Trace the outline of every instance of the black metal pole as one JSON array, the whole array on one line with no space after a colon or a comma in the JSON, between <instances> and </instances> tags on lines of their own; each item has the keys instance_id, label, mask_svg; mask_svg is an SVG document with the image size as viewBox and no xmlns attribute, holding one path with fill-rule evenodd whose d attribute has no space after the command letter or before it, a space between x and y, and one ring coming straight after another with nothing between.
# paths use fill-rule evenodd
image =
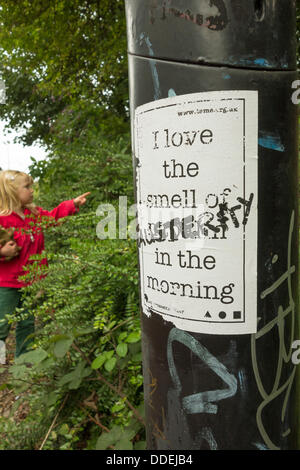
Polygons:
<instances>
[{"instance_id":1,"label":"black metal pole","mask_svg":"<svg viewBox=\"0 0 300 470\"><path fill-rule=\"evenodd\" d=\"M142 317L144 386L147 426L148 449L299 449L299 339L297 267L298 263L297 138L297 110L291 99L296 78L295 1L248 0L126 0L132 134L138 215L138 237Z\"/></svg>"}]
</instances>

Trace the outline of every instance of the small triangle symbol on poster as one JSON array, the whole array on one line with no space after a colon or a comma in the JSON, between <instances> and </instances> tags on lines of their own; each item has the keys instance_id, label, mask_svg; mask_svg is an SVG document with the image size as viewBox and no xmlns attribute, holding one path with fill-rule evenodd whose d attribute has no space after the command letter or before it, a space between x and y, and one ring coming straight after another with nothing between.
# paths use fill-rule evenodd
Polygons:
<instances>
[{"instance_id":1,"label":"small triangle symbol on poster","mask_svg":"<svg viewBox=\"0 0 300 470\"><path fill-rule=\"evenodd\" d=\"M211 318L211 316L208 310L205 315L206 318Z\"/></svg>"}]
</instances>

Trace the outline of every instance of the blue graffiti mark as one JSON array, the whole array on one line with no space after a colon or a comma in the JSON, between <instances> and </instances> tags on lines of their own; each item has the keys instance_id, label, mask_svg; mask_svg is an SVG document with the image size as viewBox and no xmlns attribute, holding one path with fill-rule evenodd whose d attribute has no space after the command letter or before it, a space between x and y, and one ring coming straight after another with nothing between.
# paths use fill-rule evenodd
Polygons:
<instances>
[{"instance_id":1,"label":"blue graffiti mark","mask_svg":"<svg viewBox=\"0 0 300 470\"><path fill-rule=\"evenodd\" d=\"M177 96L176 93L173 88L170 88L168 91L168 97L172 97Z\"/></svg>"},{"instance_id":2,"label":"blue graffiti mark","mask_svg":"<svg viewBox=\"0 0 300 470\"><path fill-rule=\"evenodd\" d=\"M266 59L262 58L258 58L254 60L254 63L257 65L264 67L271 67L271 64Z\"/></svg>"},{"instance_id":3,"label":"blue graffiti mark","mask_svg":"<svg viewBox=\"0 0 300 470\"><path fill-rule=\"evenodd\" d=\"M262 147L277 151L284 152L285 148L281 142L280 136L273 134L261 134L261 135L258 139L258 144Z\"/></svg>"},{"instance_id":4,"label":"blue graffiti mark","mask_svg":"<svg viewBox=\"0 0 300 470\"><path fill-rule=\"evenodd\" d=\"M254 446L258 448L260 450L269 450L264 444L260 443L254 443Z\"/></svg>"},{"instance_id":5,"label":"blue graffiti mark","mask_svg":"<svg viewBox=\"0 0 300 470\"><path fill-rule=\"evenodd\" d=\"M149 52L149 53L152 57L154 56L154 52L152 48L152 44L149 38L144 36L142 32L143 38L148 48Z\"/></svg>"},{"instance_id":6,"label":"blue graffiti mark","mask_svg":"<svg viewBox=\"0 0 300 470\"><path fill-rule=\"evenodd\" d=\"M236 60L235 56L230 56L229 59L230 63L234 65L250 66L256 66L264 68L270 68L274 67L274 64L263 58L245 57L241 58L238 60Z\"/></svg>"},{"instance_id":7,"label":"blue graffiti mark","mask_svg":"<svg viewBox=\"0 0 300 470\"><path fill-rule=\"evenodd\" d=\"M241 65L247 67L251 67L256 66L256 67L268 69L273 68L277 68L279 67L283 69L287 69L288 67L288 62L287 55L285 52L285 55L279 59L277 60L271 61L261 57L256 58L250 56L246 57L242 57L237 60L236 56L229 56L229 63L233 65L239 66Z\"/></svg>"},{"instance_id":8,"label":"blue graffiti mark","mask_svg":"<svg viewBox=\"0 0 300 470\"><path fill-rule=\"evenodd\" d=\"M157 100L161 98L161 96L159 80L158 74L156 66L156 61L154 60L150 60L152 61L149 61L151 69L152 79L153 79L154 93L154 100ZM144 41L148 48L149 53L151 57L154 57L154 53L150 39L143 33L141 33L140 36L140 44Z\"/></svg>"},{"instance_id":9,"label":"blue graffiti mark","mask_svg":"<svg viewBox=\"0 0 300 470\"><path fill-rule=\"evenodd\" d=\"M238 373L238 377L241 391L243 394L246 393L246 381L245 374L244 370L240 370Z\"/></svg>"},{"instance_id":10,"label":"blue graffiti mark","mask_svg":"<svg viewBox=\"0 0 300 470\"><path fill-rule=\"evenodd\" d=\"M168 364L171 377L176 390L180 393L182 388L181 384L174 361L172 345L173 341L177 341L184 345L198 357L219 377L228 385L229 388L212 390L198 393L183 397L182 401L183 407L188 414L205 413L216 414L218 410L218 406L215 402L234 396L237 390L237 381L234 375L230 374L224 365L215 357L199 342L192 336L185 331L174 328L170 332L168 340L167 351Z\"/></svg>"},{"instance_id":11,"label":"blue graffiti mark","mask_svg":"<svg viewBox=\"0 0 300 470\"><path fill-rule=\"evenodd\" d=\"M223 79L227 79L226 80L231 78L231 75L227 74L223 74Z\"/></svg>"}]
</instances>

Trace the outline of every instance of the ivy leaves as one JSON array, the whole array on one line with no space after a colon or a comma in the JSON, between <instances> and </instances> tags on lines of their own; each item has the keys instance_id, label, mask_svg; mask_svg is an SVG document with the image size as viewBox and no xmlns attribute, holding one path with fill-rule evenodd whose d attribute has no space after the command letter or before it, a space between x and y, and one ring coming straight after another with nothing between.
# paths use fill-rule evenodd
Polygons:
<instances>
[{"instance_id":1,"label":"ivy leaves","mask_svg":"<svg viewBox=\"0 0 300 470\"><path fill-rule=\"evenodd\" d=\"M113 426L111 430L107 433L103 432L97 441L96 446L96 450L105 450L111 448L118 450L132 450L135 448L135 450L141 450L145 448L145 442L139 442L138 446L134 446L132 440L138 432L139 426L132 425L125 428L120 426Z\"/></svg>"},{"instance_id":2,"label":"ivy leaves","mask_svg":"<svg viewBox=\"0 0 300 470\"><path fill-rule=\"evenodd\" d=\"M146 447L146 442L141 440L139 441L133 442L134 437L137 435L140 429L140 423L133 419L129 426L119 426L117 425L113 426L109 432L102 432L101 436L98 439L96 445L96 450L104 450L112 448L116 450L144 450ZM138 412L144 417L144 406L142 405L138 408Z\"/></svg>"},{"instance_id":3,"label":"ivy leaves","mask_svg":"<svg viewBox=\"0 0 300 470\"><path fill-rule=\"evenodd\" d=\"M125 194L132 202L133 195L130 144L128 134L112 139L110 134L105 137L102 131L83 135L79 140L66 144L63 139L46 163L33 165L30 170L34 178L38 180L39 205L46 208L53 208L61 201L94 187L93 194L88 207L84 207L77 216L68 218L58 225L45 229L45 234L48 263L47 276L24 289L24 307L36 316L36 333L33 339L34 349L18 360L10 369L14 391L23 397L16 401L16 407L23 399L28 401L31 410L27 418L13 427L10 422L11 432L6 433L0 419L0 435L6 435L0 443L0 448L37 448L46 439L43 449L75 449L116 448L136 449L144 447L144 422L142 416L143 388L136 241L128 239L98 240L95 229L100 218L96 215L97 205L108 201L114 205L118 214L118 197ZM70 115L66 115L64 138L68 139ZM119 123L112 117L110 127L116 130ZM55 418L55 424L48 433ZM27 275L34 275L34 270ZM26 434L26 445L23 439Z\"/></svg>"},{"instance_id":4,"label":"ivy leaves","mask_svg":"<svg viewBox=\"0 0 300 470\"><path fill-rule=\"evenodd\" d=\"M73 338L67 337L69 336L60 335L59 337L55 336L52 340L54 343L53 354L58 358L63 358L69 350L73 342Z\"/></svg>"},{"instance_id":5,"label":"ivy leaves","mask_svg":"<svg viewBox=\"0 0 300 470\"><path fill-rule=\"evenodd\" d=\"M98 355L93 361L91 365L92 369L100 369L103 365L106 372L111 372L118 362L121 369L124 369L130 361L136 362L137 358L139 362L140 358L141 359L139 354L140 350L140 344L137 349L136 347L129 348L128 345L140 342L140 329L129 334L125 332L118 336L118 340L119 342L114 350L106 351ZM124 359L123 361L120 359Z\"/></svg>"},{"instance_id":6,"label":"ivy leaves","mask_svg":"<svg viewBox=\"0 0 300 470\"><path fill-rule=\"evenodd\" d=\"M73 371L65 375L58 381L57 386L60 387L67 385L68 389L71 390L75 390L79 388L85 378L91 375L92 371L89 366L87 368L85 361L80 361L77 365Z\"/></svg>"}]
</instances>

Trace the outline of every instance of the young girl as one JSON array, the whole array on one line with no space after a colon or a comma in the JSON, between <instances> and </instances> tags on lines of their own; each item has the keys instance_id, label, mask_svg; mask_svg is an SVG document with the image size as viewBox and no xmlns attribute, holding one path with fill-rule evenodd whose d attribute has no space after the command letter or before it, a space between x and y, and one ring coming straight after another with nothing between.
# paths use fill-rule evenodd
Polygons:
<instances>
[{"instance_id":1,"label":"young girl","mask_svg":"<svg viewBox=\"0 0 300 470\"><path fill-rule=\"evenodd\" d=\"M34 261L29 260L30 256L41 253L44 249L44 237L39 224L44 218L55 220L75 214L86 201L86 197L91 193L86 193L72 200L65 201L50 212L34 205L33 200L33 179L28 175L19 171L8 170L0 172L0 225L6 229L14 227L14 241L7 242L4 246L0 246L0 340L5 341L9 333L10 325L5 317L22 306L22 293L20 289L28 284L19 278L26 274L26 267ZM27 351L31 340L26 338L34 332L34 317L30 315L25 319L19 321L16 326L16 358ZM47 265L46 258L40 261L40 265ZM6 261L6 257L14 256L10 261Z\"/></svg>"}]
</instances>

